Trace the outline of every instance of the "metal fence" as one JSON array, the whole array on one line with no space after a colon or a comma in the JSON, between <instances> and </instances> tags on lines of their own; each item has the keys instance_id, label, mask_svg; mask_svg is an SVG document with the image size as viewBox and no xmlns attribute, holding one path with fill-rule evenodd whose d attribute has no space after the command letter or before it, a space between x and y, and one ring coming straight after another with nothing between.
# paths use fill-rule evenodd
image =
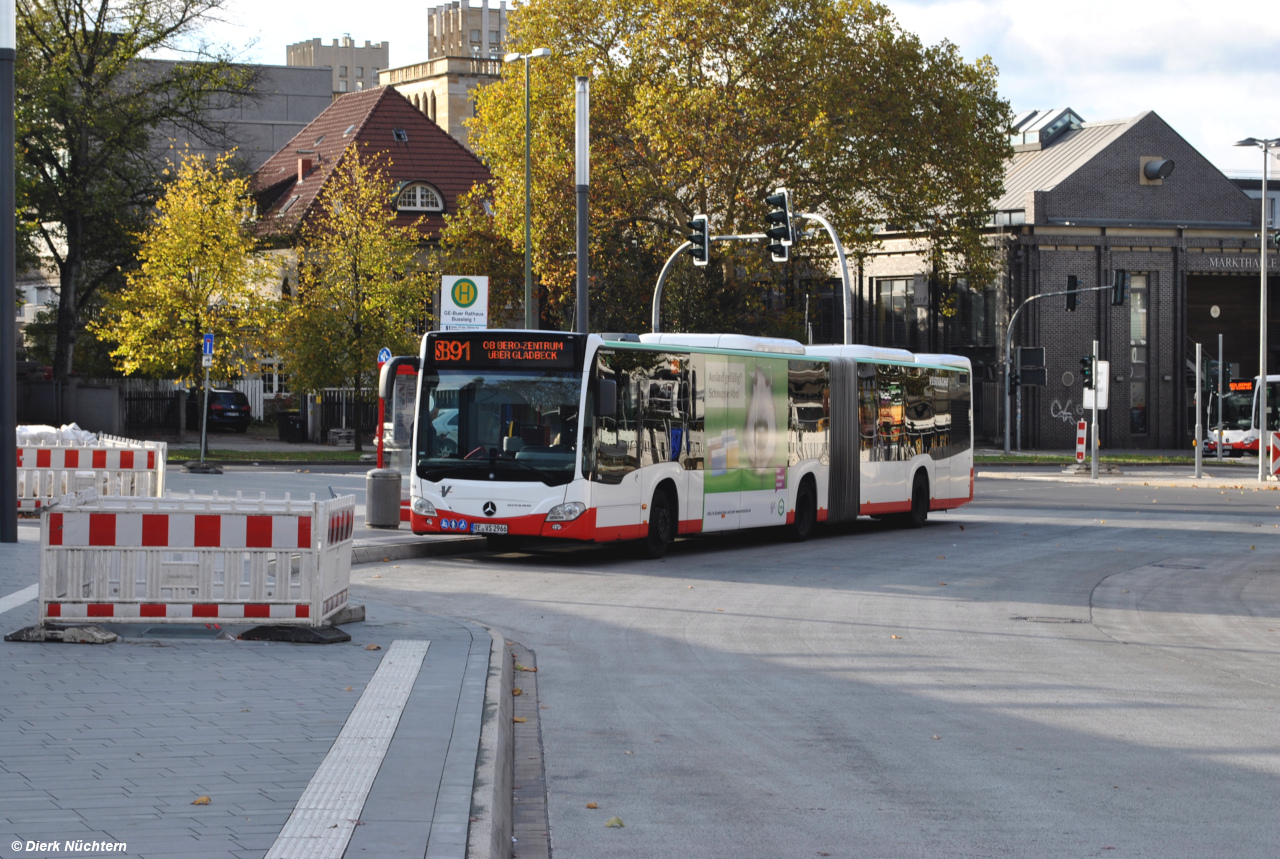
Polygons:
<instances>
[{"instance_id":1,"label":"metal fence","mask_svg":"<svg viewBox=\"0 0 1280 859\"><path fill-rule=\"evenodd\" d=\"M177 433L179 429L180 396L178 391L161 392L153 391L125 391L124 398L125 427L127 431L133 433Z\"/></svg>"},{"instance_id":2,"label":"metal fence","mask_svg":"<svg viewBox=\"0 0 1280 859\"><path fill-rule=\"evenodd\" d=\"M364 391L365 403L356 403L353 390L347 389L324 389L319 405L320 429L321 438L326 438L330 429L347 428L356 428L358 419L358 428L362 435L371 435L376 432L378 408L376 392Z\"/></svg>"}]
</instances>

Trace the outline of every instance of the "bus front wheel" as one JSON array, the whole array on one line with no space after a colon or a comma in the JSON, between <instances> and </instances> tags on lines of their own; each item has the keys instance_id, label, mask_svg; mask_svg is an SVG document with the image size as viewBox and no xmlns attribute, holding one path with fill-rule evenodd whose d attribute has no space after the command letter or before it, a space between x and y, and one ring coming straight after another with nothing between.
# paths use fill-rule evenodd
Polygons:
<instances>
[{"instance_id":1,"label":"bus front wheel","mask_svg":"<svg viewBox=\"0 0 1280 859\"><path fill-rule=\"evenodd\" d=\"M670 497L665 491L660 490L654 494L650 508L648 534L644 542L645 553L651 560L663 557L676 535L676 520Z\"/></svg>"}]
</instances>

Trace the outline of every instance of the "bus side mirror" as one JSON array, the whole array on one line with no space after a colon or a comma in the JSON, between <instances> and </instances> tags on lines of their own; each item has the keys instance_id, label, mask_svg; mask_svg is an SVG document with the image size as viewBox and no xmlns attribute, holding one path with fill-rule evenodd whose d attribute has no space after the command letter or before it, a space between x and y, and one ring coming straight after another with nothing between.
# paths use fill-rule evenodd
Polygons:
<instances>
[{"instance_id":1,"label":"bus side mirror","mask_svg":"<svg viewBox=\"0 0 1280 859\"><path fill-rule=\"evenodd\" d=\"M385 400L391 400L393 393L394 382L400 366L411 366L416 371L420 371L420 359L416 356L396 356L384 363L381 368L378 387L379 397Z\"/></svg>"},{"instance_id":2,"label":"bus side mirror","mask_svg":"<svg viewBox=\"0 0 1280 859\"><path fill-rule=\"evenodd\" d=\"M610 379L598 379L595 403L595 415L598 417L613 418L616 412L617 386L616 380Z\"/></svg>"}]
</instances>

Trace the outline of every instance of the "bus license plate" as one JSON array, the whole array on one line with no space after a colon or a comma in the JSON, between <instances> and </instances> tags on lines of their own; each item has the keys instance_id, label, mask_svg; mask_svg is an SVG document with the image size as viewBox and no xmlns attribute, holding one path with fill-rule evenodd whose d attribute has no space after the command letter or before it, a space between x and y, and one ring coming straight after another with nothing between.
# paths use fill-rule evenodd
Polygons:
<instances>
[{"instance_id":1,"label":"bus license plate","mask_svg":"<svg viewBox=\"0 0 1280 859\"><path fill-rule=\"evenodd\" d=\"M504 524L478 523L473 523L472 529L472 533L485 534L508 534L508 525Z\"/></svg>"}]
</instances>

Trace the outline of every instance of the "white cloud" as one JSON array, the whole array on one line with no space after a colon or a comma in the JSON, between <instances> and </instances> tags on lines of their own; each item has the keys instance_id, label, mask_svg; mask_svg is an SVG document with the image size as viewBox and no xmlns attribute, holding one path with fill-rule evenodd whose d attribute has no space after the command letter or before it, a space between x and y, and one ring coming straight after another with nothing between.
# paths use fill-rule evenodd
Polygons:
<instances>
[{"instance_id":1,"label":"white cloud","mask_svg":"<svg viewBox=\"0 0 1280 859\"><path fill-rule=\"evenodd\" d=\"M947 38L969 59L989 54L1000 69L1000 91L1016 110L1070 106L1088 120L1131 116L1149 109L1157 112L1213 163L1228 171L1262 169L1258 151L1233 148L1232 142L1248 135L1280 136L1280 14L1261 15L1258 2L1169 0L1156 5L1125 0L1084 0L1055 4L1014 0L891 0L888 4L904 27L931 44ZM1273 170L1280 173L1280 162L1273 162Z\"/></svg>"}]
</instances>

